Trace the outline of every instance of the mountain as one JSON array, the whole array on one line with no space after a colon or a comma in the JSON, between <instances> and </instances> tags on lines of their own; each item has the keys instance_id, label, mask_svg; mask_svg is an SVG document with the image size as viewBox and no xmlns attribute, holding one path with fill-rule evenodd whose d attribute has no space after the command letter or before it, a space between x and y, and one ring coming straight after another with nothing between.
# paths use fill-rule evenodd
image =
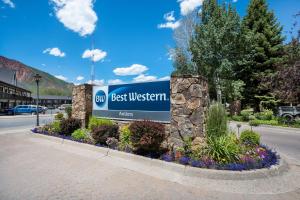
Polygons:
<instances>
[{"instance_id":1,"label":"mountain","mask_svg":"<svg viewBox=\"0 0 300 200\"><path fill-rule=\"evenodd\" d=\"M71 83L66 82L57 78L50 74L37 69L26 65L18 61L14 60L1 56L0 57L0 68L4 68L10 70L16 71L17 82L18 86L22 87L29 90L34 94L36 93L36 83L33 77L36 73L41 74L42 78L40 82L40 95L50 95L67 96L71 96L72 92L72 87L75 86Z\"/></svg>"}]
</instances>

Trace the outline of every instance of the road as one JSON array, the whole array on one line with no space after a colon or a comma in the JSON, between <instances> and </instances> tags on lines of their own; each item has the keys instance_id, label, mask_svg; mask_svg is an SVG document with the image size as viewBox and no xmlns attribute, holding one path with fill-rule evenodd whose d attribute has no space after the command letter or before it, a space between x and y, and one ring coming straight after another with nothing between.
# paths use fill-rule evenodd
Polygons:
<instances>
[{"instance_id":1,"label":"road","mask_svg":"<svg viewBox=\"0 0 300 200\"><path fill-rule=\"evenodd\" d=\"M26 127L32 128L33 127L36 125L36 115L24 114L25 115L20 115L12 116L6 115L0 116L0 130L3 129ZM58 110L49 110L45 113L47 114L39 114L40 122L40 124L46 124L51 122L54 118L54 114L60 111Z\"/></svg>"},{"instance_id":2,"label":"road","mask_svg":"<svg viewBox=\"0 0 300 200\"><path fill-rule=\"evenodd\" d=\"M293 159L299 163L300 163L300 129L292 128L271 127L263 126L259 126L257 127L252 127L254 131L258 132L261 136L261 142L278 151L292 159ZM235 122L231 122L230 124L230 128L234 130L237 130L237 123ZM250 126L244 123L243 122L241 129L241 131L246 129L250 129Z\"/></svg>"}]
</instances>

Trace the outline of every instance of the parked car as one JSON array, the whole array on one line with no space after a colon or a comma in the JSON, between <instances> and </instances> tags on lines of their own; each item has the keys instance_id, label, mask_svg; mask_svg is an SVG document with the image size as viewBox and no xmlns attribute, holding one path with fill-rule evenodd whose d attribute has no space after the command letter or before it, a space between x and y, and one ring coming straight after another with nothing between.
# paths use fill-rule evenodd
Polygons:
<instances>
[{"instance_id":1,"label":"parked car","mask_svg":"<svg viewBox=\"0 0 300 200\"><path fill-rule=\"evenodd\" d=\"M33 114L37 113L37 107L34 105L19 105L13 108L10 108L6 110L7 114L11 115L30 113L28 114ZM42 107L39 106L38 112L41 113L45 113L45 112Z\"/></svg>"},{"instance_id":2,"label":"parked car","mask_svg":"<svg viewBox=\"0 0 300 200\"><path fill-rule=\"evenodd\" d=\"M297 118L300 118L300 107L298 106L282 106L278 108L278 116L281 117L285 118L287 122L288 121L292 121Z\"/></svg>"},{"instance_id":3,"label":"parked car","mask_svg":"<svg viewBox=\"0 0 300 200\"><path fill-rule=\"evenodd\" d=\"M60 110L65 110L66 107L71 107L73 105L69 104L63 104L57 108Z\"/></svg>"}]
</instances>

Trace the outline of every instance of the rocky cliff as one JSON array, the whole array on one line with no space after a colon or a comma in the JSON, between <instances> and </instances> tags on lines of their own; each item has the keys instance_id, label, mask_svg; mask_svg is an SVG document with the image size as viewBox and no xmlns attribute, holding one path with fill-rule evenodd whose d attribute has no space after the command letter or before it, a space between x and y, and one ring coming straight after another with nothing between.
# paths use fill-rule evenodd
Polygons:
<instances>
[{"instance_id":1,"label":"rocky cliff","mask_svg":"<svg viewBox=\"0 0 300 200\"><path fill-rule=\"evenodd\" d=\"M65 81L58 79L52 75L48 73L42 71L26 65L18 61L1 56L0 57L0 68L4 68L15 71L17 76L18 85L26 89L30 90L34 94L36 90L36 84L33 77L36 73L39 73L42 77L42 79L40 83L40 94L43 95L60 95L58 96L64 95L71 96L73 84L65 82Z\"/></svg>"}]
</instances>

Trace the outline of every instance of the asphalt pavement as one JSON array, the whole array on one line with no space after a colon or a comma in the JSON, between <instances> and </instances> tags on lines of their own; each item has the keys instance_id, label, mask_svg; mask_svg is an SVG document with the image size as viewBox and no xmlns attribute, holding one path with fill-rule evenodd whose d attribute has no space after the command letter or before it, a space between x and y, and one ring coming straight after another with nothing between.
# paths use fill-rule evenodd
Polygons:
<instances>
[{"instance_id":1,"label":"asphalt pavement","mask_svg":"<svg viewBox=\"0 0 300 200\"><path fill-rule=\"evenodd\" d=\"M0 116L0 130L3 129L15 128L26 127L31 128L35 126L36 124L36 120L37 116L35 115L27 114L24 114L20 115L4 115ZM55 113L59 112L63 112L62 111L56 110L46 110L48 111L44 114L41 113L39 114L40 122L41 125L49 123L53 121Z\"/></svg>"}]
</instances>

